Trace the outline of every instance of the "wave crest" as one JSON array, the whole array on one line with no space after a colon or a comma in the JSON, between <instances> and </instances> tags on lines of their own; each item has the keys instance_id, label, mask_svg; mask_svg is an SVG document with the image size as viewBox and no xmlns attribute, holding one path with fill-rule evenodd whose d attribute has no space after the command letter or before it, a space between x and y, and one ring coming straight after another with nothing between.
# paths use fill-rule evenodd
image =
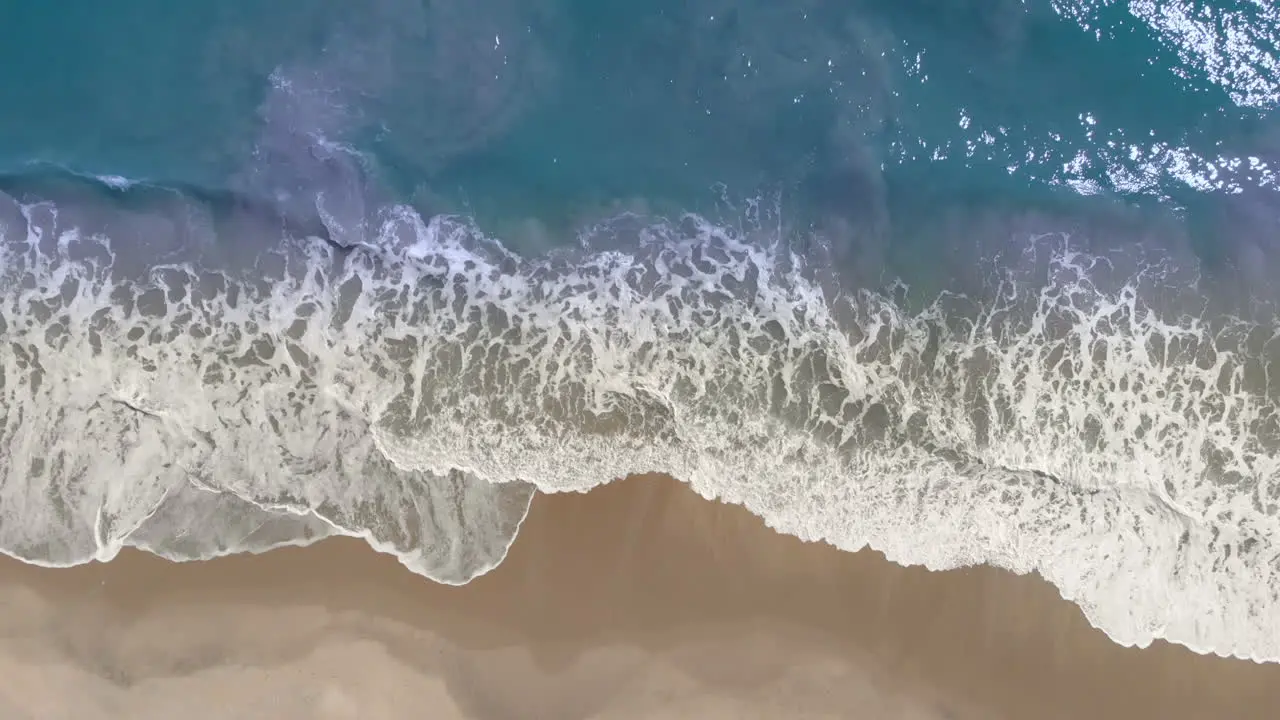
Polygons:
<instances>
[{"instance_id":1,"label":"wave crest","mask_svg":"<svg viewBox=\"0 0 1280 720\"><path fill-rule=\"evenodd\" d=\"M672 221L626 215L599 227L577 250L528 259L485 236L469 219L443 216L426 221L404 205L378 209L371 241L348 247L310 237L284 237L267 246L248 272L218 270L193 262L156 263L142 280L114 274L125 240L59 224L56 204L23 206L23 233L6 232L0 276L0 323L9 351L1 356L0 547L28 560L60 565L109 558L124 543L174 557L197 557L307 542L334 532L362 536L426 577L461 583L501 561L535 491L583 491L622 474L658 470L683 479L704 496L742 504L778 530L852 551L871 545L896 561L942 569L983 562L1044 575L1120 643L1144 645L1159 636L1205 652L1278 660L1276 439L1275 328L1209 312L1167 263L1104 258L1076 251L1066 236L1041 236L992 263L985 287L911 308L899 286L880 292L826 282L777 232L756 224L732 230L691 214Z\"/></svg>"}]
</instances>

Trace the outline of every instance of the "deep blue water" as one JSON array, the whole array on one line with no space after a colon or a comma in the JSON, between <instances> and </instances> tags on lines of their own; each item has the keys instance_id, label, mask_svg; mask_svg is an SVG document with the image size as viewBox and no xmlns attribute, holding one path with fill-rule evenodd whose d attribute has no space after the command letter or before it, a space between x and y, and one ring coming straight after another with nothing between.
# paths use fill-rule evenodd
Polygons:
<instances>
[{"instance_id":1,"label":"deep blue water","mask_svg":"<svg viewBox=\"0 0 1280 720\"><path fill-rule=\"evenodd\" d=\"M220 187L247 164L263 122L260 111L273 71L313 73L360 116L345 123L339 138L372 155L382 179L404 197L416 192L488 216L561 216L619 199L640 198L688 207L707 203L716 182L742 197L767 188L783 189L793 207L867 216L920 201L967 204L994 199L1053 204L1075 184L1127 202L1193 206L1210 194L1197 186L1212 164L1274 152L1276 87L1275 14L1248 2L1167 4L1201 15L1207 41L1227 42L1233 12L1256 30L1240 47L1203 54L1138 2L712 2L596 3L587 1L458 3L386 0L359 8L330 0L174 4L155 0L102 3L74 0L50 7L18 2L0 9L0 164L12 173L37 160L91 173ZM1216 181L1253 189L1259 174L1221 171ZM1225 78L1217 64L1255 68ZM1090 166L1063 170L1082 153ZM1190 170L1173 168L1176 156L1189 158Z\"/></svg>"}]
</instances>

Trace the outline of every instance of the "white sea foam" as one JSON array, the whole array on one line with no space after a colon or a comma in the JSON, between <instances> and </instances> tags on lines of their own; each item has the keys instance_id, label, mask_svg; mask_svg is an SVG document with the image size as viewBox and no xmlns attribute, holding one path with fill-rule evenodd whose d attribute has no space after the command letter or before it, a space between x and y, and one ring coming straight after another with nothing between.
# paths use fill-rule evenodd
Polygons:
<instances>
[{"instance_id":1,"label":"white sea foam","mask_svg":"<svg viewBox=\"0 0 1280 720\"><path fill-rule=\"evenodd\" d=\"M1193 0L1127 0L1051 0L1050 6L1059 14L1074 21L1098 39L1128 30L1123 23L1112 23L1106 14L1116 5L1150 30L1158 41L1176 55L1180 63L1169 66L1170 71L1184 79L1201 79L1220 87L1237 106L1267 109L1275 106L1280 99L1280 13L1275 4L1261 0L1227 0L1212 3Z\"/></svg>"},{"instance_id":2,"label":"white sea foam","mask_svg":"<svg viewBox=\"0 0 1280 720\"><path fill-rule=\"evenodd\" d=\"M181 264L159 266L140 284L113 275L114 241L58 225L56 208L25 207L26 237L5 239L0 260L0 548L27 561L63 565L108 558L130 543L170 557L195 558L309 542L332 532L362 536L428 578L460 583L500 562L519 528L535 485L547 492L583 490L631 472L665 470L706 496L742 504L780 531L853 551L871 544L898 562L940 569L982 562L1044 575L1119 643L1144 645L1160 636L1203 652L1280 660L1280 580L1277 576L1277 400L1274 328L1172 309L1195 306L1193 289L1172 285L1160 263L1122 265L1076 252L1062 236L1037 237L993 265L988 289L975 296L947 294L915 311L895 295L820 285L779 238L758 227L735 231L692 215L672 221L624 216L585 235L581 253L521 258L462 218L422 219L406 206L380 209L369 226L377 240L345 251L311 238L286 238L245 277Z\"/></svg>"},{"instance_id":3,"label":"white sea foam","mask_svg":"<svg viewBox=\"0 0 1280 720\"><path fill-rule=\"evenodd\" d=\"M107 186L119 190L126 190L132 187L136 182L122 176L114 175L98 175L94 178Z\"/></svg>"}]
</instances>

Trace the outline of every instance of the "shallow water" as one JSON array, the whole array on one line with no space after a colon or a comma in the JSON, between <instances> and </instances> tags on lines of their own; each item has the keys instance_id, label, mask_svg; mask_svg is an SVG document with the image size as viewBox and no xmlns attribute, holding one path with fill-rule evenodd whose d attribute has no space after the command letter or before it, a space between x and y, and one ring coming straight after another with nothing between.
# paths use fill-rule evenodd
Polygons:
<instances>
[{"instance_id":1,"label":"shallow water","mask_svg":"<svg viewBox=\"0 0 1280 720\"><path fill-rule=\"evenodd\" d=\"M661 3L604 10L594 2L378 2L358 14L338 2L226 3L203 8L130 0L109 7L75 2L58 15L30 7L0 9L0 103L22 109L0 119L0 498L0 550L30 562L61 566L111 558L125 544L187 561L355 534L437 582L462 583L502 561L535 491L584 490L629 472L667 471L705 495L743 504L780 531L938 569L982 562L1043 574L1118 642L1144 644L1160 636L1204 652L1277 660L1280 390L1276 385L1274 105L1280 94L1279 15L1259 3L791 3Z\"/></svg>"}]
</instances>

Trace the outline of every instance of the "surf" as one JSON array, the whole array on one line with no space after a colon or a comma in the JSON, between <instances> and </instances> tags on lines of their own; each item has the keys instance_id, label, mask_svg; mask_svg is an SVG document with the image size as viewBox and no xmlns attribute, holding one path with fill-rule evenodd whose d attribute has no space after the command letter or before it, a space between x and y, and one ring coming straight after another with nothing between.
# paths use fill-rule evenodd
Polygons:
<instances>
[{"instance_id":1,"label":"surf","mask_svg":"<svg viewBox=\"0 0 1280 720\"><path fill-rule=\"evenodd\" d=\"M125 545L186 561L310 542L334 534L356 535L433 581L461 584L501 563L536 492L587 491L615 477L658 470L683 480L702 496L742 505L780 532L854 551L870 545L897 562L939 570L980 563L1043 575L1118 643L1144 645L1160 637L1206 652L1274 661L1274 552L1277 419L1274 326L1212 312L1178 269L1149 256L1129 264L1089 253L1062 233L1030 237L988 263L983 288L906 302L907 287L853 288L817 270L782 227L749 214L739 223L719 224L699 215L641 217L630 212L583 229L574 250L523 257L464 216L423 216L407 205L387 204L371 212L368 241L350 249L250 210L224 220L255 257L221 269L179 243L150 237L176 253L140 273L115 271L140 242L76 222L111 219L109 206L76 213L59 199L28 199L6 215L0 262L0 390L4 411L0 434L0 549L24 561L57 566L109 560Z\"/></svg>"}]
</instances>

